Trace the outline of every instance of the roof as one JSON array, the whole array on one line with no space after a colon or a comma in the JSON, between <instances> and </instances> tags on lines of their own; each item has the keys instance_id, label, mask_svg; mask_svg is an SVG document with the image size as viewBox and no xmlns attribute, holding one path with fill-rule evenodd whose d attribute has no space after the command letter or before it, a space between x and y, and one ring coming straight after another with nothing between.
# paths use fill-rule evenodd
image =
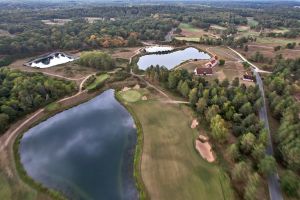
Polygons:
<instances>
[{"instance_id":1,"label":"roof","mask_svg":"<svg viewBox=\"0 0 300 200\"><path fill-rule=\"evenodd\" d=\"M209 74L213 74L212 68L205 68L200 67L196 68L195 72L196 70L196 74L200 75Z\"/></svg>"}]
</instances>

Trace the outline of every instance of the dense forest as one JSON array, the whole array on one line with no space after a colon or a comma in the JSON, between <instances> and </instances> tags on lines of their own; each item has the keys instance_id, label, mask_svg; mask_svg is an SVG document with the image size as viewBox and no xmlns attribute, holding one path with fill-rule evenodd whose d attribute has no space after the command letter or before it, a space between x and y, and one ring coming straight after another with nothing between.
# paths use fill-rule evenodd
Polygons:
<instances>
[{"instance_id":1,"label":"dense forest","mask_svg":"<svg viewBox=\"0 0 300 200\"><path fill-rule=\"evenodd\" d=\"M222 81L216 80L212 82L208 82L203 78L196 77L190 74L185 70L180 70L168 71L165 67L153 66L146 70L146 75L149 80L158 82L163 86L176 92L190 101L192 107L196 112L202 123L206 122L210 131L207 132L215 142L221 149L226 149L224 156L233 185L239 195L245 199L261 199L264 194L264 190L262 178L274 172L276 164L275 159L271 156L265 155L268 135L264 128L264 124L260 121L257 115L259 109L262 105L262 99L258 86L251 86L247 87L243 84L239 83L238 77L231 83L226 79Z\"/></svg>"},{"instance_id":2,"label":"dense forest","mask_svg":"<svg viewBox=\"0 0 300 200\"><path fill-rule=\"evenodd\" d=\"M276 154L277 158L280 162L287 170L284 175L283 180L283 190L290 196L299 197L300 193L299 189L300 185L299 181L300 177L295 175L300 172L300 120L299 116L300 112L300 106L299 101L297 102L294 96L299 95L300 91L296 83L300 81L300 59L294 60L286 60L282 59L277 61L274 72L266 80L269 103L273 117L281 122L275 135L276 149Z\"/></svg>"},{"instance_id":3,"label":"dense forest","mask_svg":"<svg viewBox=\"0 0 300 200\"><path fill-rule=\"evenodd\" d=\"M76 87L74 83L61 80L50 78L39 73L29 73L12 70L5 68L1 68L0 71L0 134L4 132L8 127L12 123L21 117L36 110L37 109L73 92L74 92Z\"/></svg>"},{"instance_id":4,"label":"dense forest","mask_svg":"<svg viewBox=\"0 0 300 200\"><path fill-rule=\"evenodd\" d=\"M15 56L27 54L33 54L60 49L62 50L83 49L91 49L126 46L136 46L143 40L152 40L163 41L166 35L173 27L177 27L181 23L187 23L199 28L208 29L213 23L227 28L223 31L221 39L210 39L202 40L201 43L210 44L223 44L235 46L241 46L249 41L253 41L255 39L250 37L235 38L236 28L237 25L247 25L247 17L252 17L259 23L251 28L259 30L266 28L274 28L285 27L291 30L285 33L267 33L271 37L298 37L300 30L300 13L296 8L290 7L280 7L275 8L267 5L262 9L252 9L241 7L243 9L235 9L229 6L223 8L194 6L174 6L169 5L153 6L133 6L129 7L121 6L111 6L101 7L96 5L87 7L72 7L62 6L49 9L41 4L38 12L25 6L19 8L18 10L12 9L11 5L5 5L0 11L0 60L0 65L6 65L11 59L8 55ZM54 23L57 19L63 21L60 23Z\"/></svg>"},{"instance_id":5,"label":"dense forest","mask_svg":"<svg viewBox=\"0 0 300 200\"><path fill-rule=\"evenodd\" d=\"M89 52L86 52L82 53L79 60L78 61L79 64L85 66L95 68L98 70L104 71L111 70L115 67L115 60L108 54L103 52L97 51L93 51Z\"/></svg>"}]
</instances>

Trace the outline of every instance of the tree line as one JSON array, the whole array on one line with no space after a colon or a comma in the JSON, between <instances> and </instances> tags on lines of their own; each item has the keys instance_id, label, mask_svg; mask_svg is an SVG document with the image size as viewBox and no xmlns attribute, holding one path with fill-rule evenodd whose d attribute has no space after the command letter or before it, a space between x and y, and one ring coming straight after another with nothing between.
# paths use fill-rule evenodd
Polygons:
<instances>
[{"instance_id":1,"label":"tree line","mask_svg":"<svg viewBox=\"0 0 300 200\"><path fill-rule=\"evenodd\" d=\"M261 199L265 194L262 177L266 177L275 171L276 162L274 158L265 154L266 148L268 141L268 134L258 116L258 110L262 105L262 98L258 86L251 86L247 87L243 84L239 84L239 78L235 78L231 83L226 79L222 81L216 80L209 82L203 78L194 76L183 69L170 71L164 67L156 66L151 66L145 72L147 79L158 83L164 87L176 92L180 95L189 100L191 106L198 116L202 124L207 124L209 130L208 133L216 145L225 150L224 157L233 186L239 195L245 199Z\"/></svg>"},{"instance_id":2,"label":"tree line","mask_svg":"<svg viewBox=\"0 0 300 200\"><path fill-rule=\"evenodd\" d=\"M10 69L6 68L1 68L0 71L0 134L4 133L4 131L8 128L10 124L14 122L19 118L27 114L32 112L37 109L75 91L76 87L74 83L62 80L47 77L39 73L28 73Z\"/></svg>"},{"instance_id":3,"label":"tree line","mask_svg":"<svg viewBox=\"0 0 300 200\"><path fill-rule=\"evenodd\" d=\"M300 197L300 185L299 181L300 177L299 175L300 169L300 120L299 116L300 110L300 103L294 97L294 95L300 94L298 89L299 85L298 81L300 80L300 59L290 60L279 59L275 65L273 75L268 76L265 81L267 88L267 95L270 109L273 117L278 120L279 124L280 124L278 129L275 133L276 153L276 157L283 166L285 170L283 174L282 183L283 190L290 196L295 197Z\"/></svg>"}]
</instances>

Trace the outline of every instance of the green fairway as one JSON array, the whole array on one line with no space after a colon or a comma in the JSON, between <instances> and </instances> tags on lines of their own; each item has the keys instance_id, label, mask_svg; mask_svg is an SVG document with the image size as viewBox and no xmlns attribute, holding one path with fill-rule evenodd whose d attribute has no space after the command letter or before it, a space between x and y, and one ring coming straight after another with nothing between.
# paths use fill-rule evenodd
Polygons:
<instances>
[{"instance_id":1,"label":"green fairway","mask_svg":"<svg viewBox=\"0 0 300 200\"><path fill-rule=\"evenodd\" d=\"M87 87L88 90L91 90L95 88L96 86L97 88L97 85L101 83L110 77L108 74L102 74L98 76L97 75L95 81L94 81L89 85Z\"/></svg>"},{"instance_id":2,"label":"green fairway","mask_svg":"<svg viewBox=\"0 0 300 200\"><path fill-rule=\"evenodd\" d=\"M137 116L142 126L144 137L144 142L141 169L142 177L151 199L176 200L182 200L215 199L213 200L233 199L233 195L228 178L216 164L212 164L207 162L201 158L194 148L194 143L195 139L198 135L198 131L190 129L190 125L192 117L189 108L176 105L166 104L157 100L151 100L149 101L140 101L129 104Z\"/></svg>"},{"instance_id":3,"label":"green fairway","mask_svg":"<svg viewBox=\"0 0 300 200\"><path fill-rule=\"evenodd\" d=\"M120 94L123 99L127 102L136 102L140 100L142 96L141 93L136 90L130 90L126 91L121 91Z\"/></svg>"}]
</instances>

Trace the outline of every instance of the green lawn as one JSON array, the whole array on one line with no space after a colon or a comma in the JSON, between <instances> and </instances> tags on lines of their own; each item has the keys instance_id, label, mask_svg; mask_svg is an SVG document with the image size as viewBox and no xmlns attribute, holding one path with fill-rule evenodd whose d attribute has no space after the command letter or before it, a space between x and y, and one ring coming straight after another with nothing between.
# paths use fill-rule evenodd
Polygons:
<instances>
[{"instance_id":1,"label":"green lawn","mask_svg":"<svg viewBox=\"0 0 300 200\"><path fill-rule=\"evenodd\" d=\"M132 90L125 91L121 91L120 94L122 98L123 99L127 102L136 102L140 100L142 96L140 92L136 90L130 89Z\"/></svg>"},{"instance_id":2,"label":"green lawn","mask_svg":"<svg viewBox=\"0 0 300 200\"><path fill-rule=\"evenodd\" d=\"M96 80L89 85L87 87L88 90L91 90L95 88L96 86L97 88L97 85L101 83L110 77L108 74L102 74L98 76L96 76Z\"/></svg>"},{"instance_id":3,"label":"green lawn","mask_svg":"<svg viewBox=\"0 0 300 200\"><path fill-rule=\"evenodd\" d=\"M144 141L141 171L144 182L151 199L175 200L214 199L214 200L233 199L233 194L228 179L224 174L217 164L212 164L204 161L194 148L194 143L195 139L198 135L198 131L190 129L190 125L192 117L189 108L176 105L166 104L157 100L149 100L147 101L139 101L135 103L130 103L129 106L133 109L142 125L144 137Z\"/></svg>"},{"instance_id":4,"label":"green lawn","mask_svg":"<svg viewBox=\"0 0 300 200\"><path fill-rule=\"evenodd\" d=\"M186 29L186 30L191 32L195 32L199 31L199 29L189 24L185 23L180 23L179 28L182 29Z\"/></svg>"}]
</instances>

